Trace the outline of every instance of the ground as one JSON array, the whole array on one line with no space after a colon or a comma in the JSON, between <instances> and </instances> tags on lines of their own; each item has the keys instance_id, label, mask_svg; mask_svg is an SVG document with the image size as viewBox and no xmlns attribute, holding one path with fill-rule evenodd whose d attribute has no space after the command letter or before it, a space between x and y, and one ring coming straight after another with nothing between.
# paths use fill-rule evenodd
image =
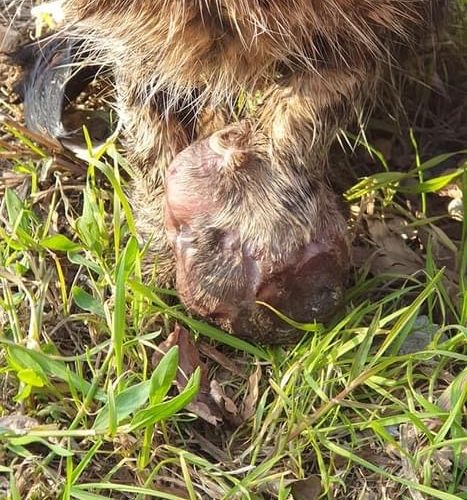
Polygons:
<instances>
[{"instance_id":1,"label":"ground","mask_svg":"<svg viewBox=\"0 0 467 500\"><path fill-rule=\"evenodd\" d=\"M21 108L11 88L18 73L0 54L0 189L0 498L31 499L165 498L170 499L380 499L467 498L466 372L467 300L467 224L464 219L467 186L466 53L465 5L459 1L441 38L427 41L405 70L392 76L399 90L383 89L372 119L361 129L341 133L331 158L330 177L349 210L349 227L354 239L354 266L344 305L331 322L324 325L299 325L305 334L297 346L270 347L247 344L192 318L174 302L172 291L159 289L140 273L145 250L136 243L132 212L124 191L132 173L118 144L110 142L80 160L45 138L29 133L22 125ZM35 34L26 1L0 5L0 22L15 29L22 40Z\"/></svg>"}]
</instances>

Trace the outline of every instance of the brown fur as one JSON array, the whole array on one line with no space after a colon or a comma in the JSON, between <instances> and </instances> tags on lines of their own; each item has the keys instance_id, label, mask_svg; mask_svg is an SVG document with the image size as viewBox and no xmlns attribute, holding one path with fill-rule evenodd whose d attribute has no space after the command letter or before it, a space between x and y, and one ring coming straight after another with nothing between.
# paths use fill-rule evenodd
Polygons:
<instances>
[{"instance_id":1,"label":"brown fur","mask_svg":"<svg viewBox=\"0 0 467 500\"><path fill-rule=\"evenodd\" d=\"M375 86L383 73L398 63L400 47L412 43L417 31L425 31L432 21L432 14L442 9L443 0L67 0L68 34L86 40L86 53L95 61L110 65L115 76L118 110L124 126L129 156L138 172L133 198L143 239L152 239L151 247L166 281L171 282L174 267L172 253L163 229L164 173L176 155L194 142L229 124L249 122L251 137L248 142L248 154L267 164L272 176L296 178L300 174L316 185L324 184L328 149L339 128L345 126L375 94ZM337 230L342 225L333 200L324 200L326 189L316 188L318 195L312 198L317 216L311 221L314 226ZM268 224L260 224L253 204L244 216L256 238L267 239ZM266 194L260 201L264 214L277 213L278 205ZM292 226L293 239L300 239L301 225ZM213 142L213 148L222 148L222 144ZM320 209L330 203L329 211ZM239 107L239 100L248 104Z\"/></svg>"}]
</instances>

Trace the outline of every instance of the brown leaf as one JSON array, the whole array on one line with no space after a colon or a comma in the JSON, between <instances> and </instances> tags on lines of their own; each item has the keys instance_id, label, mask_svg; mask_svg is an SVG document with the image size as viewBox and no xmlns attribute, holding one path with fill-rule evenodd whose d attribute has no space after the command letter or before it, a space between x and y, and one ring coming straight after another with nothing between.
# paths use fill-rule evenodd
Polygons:
<instances>
[{"instance_id":1,"label":"brown leaf","mask_svg":"<svg viewBox=\"0 0 467 500\"><path fill-rule=\"evenodd\" d=\"M216 403L217 403L219 407L223 408L229 413L233 415L238 415L238 409L233 400L226 395L222 387L216 380L212 380L210 384L211 392L210 390L211 395Z\"/></svg>"},{"instance_id":2,"label":"brown leaf","mask_svg":"<svg viewBox=\"0 0 467 500\"><path fill-rule=\"evenodd\" d=\"M377 249L371 258L371 270L374 275L378 275L388 273L394 273L406 275L414 274L424 268L423 260L408 246L400 233L396 232L392 229L384 221L374 218L367 218L367 224L370 235Z\"/></svg>"},{"instance_id":3,"label":"brown leaf","mask_svg":"<svg viewBox=\"0 0 467 500\"><path fill-rule=\"evenodd\" d=\"M0 53L7 53L13 51L17 46L19 42L20 37L19 33L15 30L8 26L0 25Z\"/></svg>"},{"instance_id":4,"label":"brown leaf","mask_svg":"<svg viewBox=\"0 0 467 500\"><path fill-rule=\"evenodd\" d=\"M295 482L292 486L292 495L294 500L314 500L320 497L322 491L321 480L319 476L314 475L304 480L299 481Z\"/></svg>"},{"instance_id":5,"label":"brown leaf","mask_svg":"<svg viewBox=\"0 0 467 500\"><path fill-rule=\"evenodd\" d=\"M207 376L208 372L206 365L201 361L198 348L188 331L177 324L174 330L165 341L159 345L159 351L154 354L153 359L154 364L157 364L165 353L172 347L176 345L179 347L179 369L176 376L175 383L179 392L183 390L194 371L199 367L201 371L201 382L199 392L197 396L187 407L187 409L212 425L216 425L222 421L222 410L211 395L211 387Z\"/></svg>"},{"instance_id":6,"label":"brown leaf","mask_svg":"<svg viewBox=\"0 0 467 500\"><path fill-rule=\"evenodd\" d=\"M401 474L404 478L409 480L419 485L419 479L415 470L412 461L407 457L410 457L410 451L416 448L417 442L417 437L413 430L413 426L409 424L404 424L400 426L400 446L407 452L401 454L401 463L402 467ZM425 498L419 491L413 488L409 488L409 493L413 500L424 500Z\"/></svg>"},{"instance_id":7,"label":"brown leaf","mask_svg":"<svg viewBox=\"0 0 467 500\"><path fill-rule=\"evenodd\" d=\"M39 426L39 422L35 419L27 416L16 414L6 416L0 418L0 428L8 429L8 430L17 434L21 434L25 433L30 429Z\"/></svg>"},{"instance_id":8,"label":"brown leaf","mask_svg":"<svg viewBox=\"0 0 467 500\"><path fill-rule=\"evenodd\" d=\"M190 429L190 433L193 439L193 442L197 442L199 446L203 449L203 453L207 453L213 458L217 461L232 468L234 467L234 465L228 454L222 449L212 442L213 438L209 439L204 436L200 433L195 430L193 426Z\"/></svg>"},{"instance_id":9,"label":"brown leaf","mask_svg":"<svg viewBox=\"0 0 467 500\"><path fill-rule=\"evenodd\" d=\"M465 214L464 213L464 204L462 199L453 199L448 205L447 211L451 218L457 221L462 222L464 219Z\"/></svg>"},{"instance_id":10,"label":"brown leaf","mask_svg":"<svg viewBox=\"0 0 467 500\"><path fill-rule=\"evenodd\" d=\"M208 357L227 370L236 375L244 379L248 378L245 373L238 365L238 363L236 363L230 359L221 352L211 345L205 342L201 342L199 346L200 350L204 355Z\"/></svg>"},{"instance_id":11,"label":"brown leaf","mask_svg":"<svg viewBox=\"0 0 467 500\"><path fill-rule=\"evenodd\" d=\"M219 411L214 402L210 399L208 395L200 393L186 408L191 412L204 420L209 423L215 426L217 425L222 421L222 417Z\"/></svg>"},{"instance_id":12,"label":"brown leaf","mask_svg":"<svg viewBox=\"0 0 467 500\"><path fill-rule=\"evenodd\" d=\"M188 489L177 486L168 486L164 484L155 484L154 487L158 491L166 493L172 497L177 497L184 500L189 500L190 498L190 493L186 490Z\"/></svg>"},{"instance_id":13,"label":"brown leaf","mask_svg":"<svg viewBox=\"0 0 467 500\"><path fill-rule=\"evenodd\" d=\"M248 383L248 392L243 403L242 417L245 421L252 417L255 413L256 405L258 399L259 393L259 382L260 382L262 373L260 364L259 366L258 364L256 370L250 375Z\"/></svg>"},{"instance_id":14,"label":"brown leaf","mask_svg":"<svg viewBox=\"0 0 467 500\"><path fill-rule=\"evenodd\" d=\"M436 194L441 197L448 197L453 199L462 200L463 196L463 192L460 186L456 183L450 183L437 192ZM445 172L448 173L450 172Z\"/></svg>"},{"instance_id":15,"label":"brown leaf","mask_svg":"<svg viewBox=\"0 0 467 500\"><path fill-rule=\"evenodd\" d=\"M445 447L438 450L435 450L432 455L432 460L435 465L441 470L449 471L455 458L453 448Z\"/></svg>"},{"instance_id":16,"label":"brown leaf","mask_svg":"<svg viewBox=\"0 0 467 500\"><path fill-rule=\"evenodd\" d=\"M158 351L155 352L152 358L153 365L156 366L160 361L165 353L174 346L179 346L179 372L176 378L177 387L181 390L185 387L190 377L199 366L202 372L201 381L201 389L209 393L209 382L207 376L207 367L201 362L198 349L196 345L193 341L188 331L176 324L174 331L167 337L167 339L158 346Z\"/></svg>"},{"instance_id":17,"label":"brown leaf","mask_svg":"<svg viewBox=\"0 0 467 500\"><path fill-rule=\"evenodd\" d=\"M457 389L461 394L465 391L465 387L467 386L467 371L462 373L460 382L453 381L443 392L438 399L437 403L439 407L448 412L452 410L456 402L457 402L454 397L454 384L458 384Z\"/></svg>"}]
</instances>

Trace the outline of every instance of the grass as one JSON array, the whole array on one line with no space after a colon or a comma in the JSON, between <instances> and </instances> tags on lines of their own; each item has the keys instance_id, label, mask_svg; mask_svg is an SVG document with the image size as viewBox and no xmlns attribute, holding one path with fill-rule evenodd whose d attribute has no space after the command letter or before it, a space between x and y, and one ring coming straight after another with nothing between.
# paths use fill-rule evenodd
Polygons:
<instances>
[{"instance_id":1,"label":"grass","mask_svg":"<svg viewBox=\"0 0 467 500\"><path fill-rule=\"evenodd\" d=\"M0 214L0 265L2 324L0 371L2 375L1 470L10 498L96 499L101 498L279 498L437 498L444 499L465 498L466 437L463 416L466 399L467 269L467 222L455 222L463 228L460 244L441 234L429 216L414 217L399 204L399 195L429 196L457 179L465 194L467 173L465 159L447 174L428 175L451 155L442 155L420 163L404 174L384 170L362 180L346 193L351 203L375 203L382 217L403 210L408 224L429 235L424 267L411 276L377 275L370 279L366 267L355 271L354 284L347 292L347 305L331 324L321 327L302 325L304 337L296 347L256 347L188 317L181 307L168 305L170 293L142 281L141 271L144 249L137 244L131 208L125 196L125 181L120 173L129 168L112 143L91 157L82 183L63 169L44 179L43 170L54 161L42 144L33 143L10 123L4 127L14 134L23 154L13 162L17 189L5 188ZM179 347L173 347L154 368L151 358L176 321L185 325L201 343L212 343L239 366L239 374L230 373L211 360L210 376L220 381L242 418L241 425L208 426L183 409L197 393L200 382L199 369L179 394L170 390L177 370ZM440 243L456 251L456 276L438 265L432 248ZM414 331L423 332L425 340L411 353L403 349ZM423 176L422 183L406 182Z\"/></svg>"},{"instance_id":2,"label":"grass","mask_svg":"<svg viewBox=\"0 0 467 500\"><path fill-rule=\"evenodd\" d=\"M1 124L0 160L9 162L1 180L0 231L0 499L192 499L312 500L316 498L355 499L467 499L467 441L465 413L467 394L467 220L467 153L459 148L432 152L430 146L420 145L416 127L402 138L409 150L401 170L369 139L359 143L353 165L364 159L371 166L372 174L358 177L344 193L351 208L356 265L342 310L326 325L297 325L305 333L298 345L269 347L249 344L187 315L180 305L173 305L173 291L160 289L141 272L146 248L138 244L131 206L125 194L131 169L113 142L94 152L87 134L88 162L80 162L6 117ZM182 386L178 381L191 348L180 344L165 350L164 342L178 322L190 331L211 379L219 384L224 400L223 422L215 427L192 412L197 393L204 390L200 368L191 370ZM458 202L456 211L448 211L438 195L445 193Z\"/></svg>"}]
</instances>

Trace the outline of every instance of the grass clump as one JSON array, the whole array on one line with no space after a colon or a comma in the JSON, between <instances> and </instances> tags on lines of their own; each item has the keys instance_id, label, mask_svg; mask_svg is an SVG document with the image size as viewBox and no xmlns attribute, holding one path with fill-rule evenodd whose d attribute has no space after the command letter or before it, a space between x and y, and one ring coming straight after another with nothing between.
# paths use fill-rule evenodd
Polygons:
<instances>
[{"instance_id":1,"label":"grass clump","mask_svg":"<svg viewBox=\"0 0 467 500\"><path fill-rule=\"evenodd\" d=\"M156 288L141 278L144 250L137 243L131 208L125 196L125 163L112 143L91 156L80 177L54 165L53 156L40 144L31 145L16 129L16 142L25 154L15 160L10 177L17 185L5 187L0 214L0 267L2 323L1 347L2 415L0 422L3 487L8 498L169 498L419 498L462 499L465 492L466 443L464 415L466 395L466 220L453 222L462 240L454 242L427 211L416 215L402 203L409 194L421 200L456 182L465 198L466 174L465 154L459 153L457 169L433 175L433 170L451 157L446 154L417 164L405 174L385 170L363 179L346 193L349 201L360 208L353 225L359 247L366 251L366 265L355 271L354 285L348 289L346 305L332 323L322 328L302 326L308 332L297 346L268 348L250 345L191 318L171 300L172 292ZM157 365L152 361L176 321L190 329L206 361L210 379L219 382L236 418L217 426L206 424L187 409L201 388L200 368L191 373L185 386L174 392L182 346L172 346ZM384 247L379 240L396 239L398 247ZM416 272L403 274L398 270L408 270L422 258ZM439 264L442 255L449 266ZM404 224L390 225L395 218ZM423 174L423 183L414 183Z\"/></svg>"}]
</instances>

